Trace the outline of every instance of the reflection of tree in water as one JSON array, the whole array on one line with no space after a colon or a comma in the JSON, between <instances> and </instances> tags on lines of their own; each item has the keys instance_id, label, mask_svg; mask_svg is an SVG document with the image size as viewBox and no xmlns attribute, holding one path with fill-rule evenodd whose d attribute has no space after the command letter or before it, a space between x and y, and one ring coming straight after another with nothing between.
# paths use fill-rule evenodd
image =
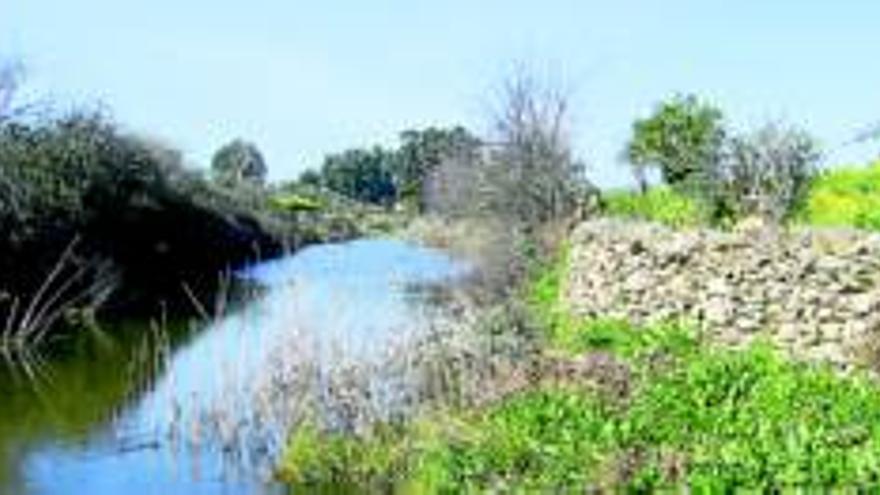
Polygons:
<instances>
[{"instance_id":1,"label":"reflection of tree in water","mask_svg":"<svg viewBox=\"0 0 880 495\"><path fill-rule=\"evenodd\" d=\"M0 409L0 487L8 487L13 490L22 483L21 464L30 449L42 443L57 442L61 448L84 442L97 428L110 424L119 412L137 396L161 370L162 362L157 351L165 341L165 333L158 334L143 323L125 325L113 333L114 337L96 333L82 334L44 355L7 355L0 365L0 395L2 402Z\"/></svg>"}]
</instances>

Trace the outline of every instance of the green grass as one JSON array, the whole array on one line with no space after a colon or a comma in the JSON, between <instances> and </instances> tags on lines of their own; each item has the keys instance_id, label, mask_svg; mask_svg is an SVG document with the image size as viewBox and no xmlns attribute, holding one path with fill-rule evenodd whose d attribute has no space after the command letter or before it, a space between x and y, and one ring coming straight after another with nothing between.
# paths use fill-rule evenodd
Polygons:
<instances>
[{"instance_id":1,"label":"green grass","mask_svg":"<svg viewBox=\"0 0 880 495\"><path fill-rule=\"evenodd\" d=\"M854 167L842 168L826 171L815 179L811 186L808 198L804 206L797 216L798 221L811 225L826 226L846 226L872 230L880 230L880 161L867 167Z\"/></svg>"},{"instance_id":2,"label":"green grass","mask_svg":"<svg viewBox=\"0 0 880 495\"><path fill-rule=\"evenodd\" d=\"M605 215L653 221L677 228L695 226L701 224L701 218L698 206L693 200L667 187L653 187L643 194L630 191L614 191L607 193L603 198Z\"/></svg>"},{"instance_id":3,"label":"green grass","mask_svg":"<svg viewBox=\"0 0 880 495\"><path fill-rule=\"evenodd\" d=\"M880 395L875 385L860 376L843 377L827 369L787 362L762 344L738 351L682 346L681 336L667 329L640 329L653 336L614 349L630 349L635 382L632 394L623 405L575 388L545 387L521 393L483 410L464 412L397 430L386 429L364 439L302 435L293 441L286 462L288 477L299 469L304 481L369 482L375 487L380 480L421 493L453 493L511 489L531 491L593 487L644 489L668 488L685 485L700 491L726 490L734 487L767 490L776 488L868 486L880 480ZM659 367L658 355L668 358Z\"/></svg>"},{"instance_id":4,"label":"green grass","mask_svg":"<svg viewBox=\"0 0 880 495\"><path fill-rule=\"evenodd\" d=\"M559 324L560 319L567 315L566 309L561 303L561 296L563 289L563 285L568 273L569 259L569 248L568 244L562 244L555 257L543 266L538 266L530 281L525 287L525 299L541 324L546 327L551 328Z\"/></svg>"},{"instance_id":5,"label":"green grass","mask_svg":"<svg viewBox=\"0 0 880 495\"><path fill-rule=\"evenodd\" d=\"M742 352L724 351L694 353L660 376L643 375L629 406L621 412L593 398L564 390L541 390L515 397L484 413L474 427L486 435L454 447L442 463L456 489L472 484L485 488L499 480L505 485L537 488L570 487L606 483L646 488L686 483L694 488L810 486L838 486L874 482L880 472L880 396L864 380L839 378L831 372L786 363L765 348L757 347Z\"/></svg>"}]
</instances>

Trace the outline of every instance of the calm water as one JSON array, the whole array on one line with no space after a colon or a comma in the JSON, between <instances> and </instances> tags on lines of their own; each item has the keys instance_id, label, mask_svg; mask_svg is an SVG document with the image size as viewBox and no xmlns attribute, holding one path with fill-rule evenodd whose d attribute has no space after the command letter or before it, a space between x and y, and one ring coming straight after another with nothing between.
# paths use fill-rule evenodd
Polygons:
<instances>
[{"instance_id":1,"label":"calm water","mask_svg":"<svg viewBox=\"0 0 880 495\"><path fill-rule=\"evenodd\" d=\"M258 297L230 314L195 329L165 322L158 327L136 322L99 334L82 335L32 362L0 364L0 492L61 494L280 493L284 489L266 480L283 439L285 426L280 420L287 410L275 404L296 399L273 397L271 382L305 372L320 375L327 364L370 361L428 324L431 312L407 288L413 284L449 280L462 274L465 268L441 253L391 240L367 240L308 248L290 257L264 263L239 274L265 287ZM374 395L392 405L395 395L378 393Z\"/></svg>"}]
</instances>

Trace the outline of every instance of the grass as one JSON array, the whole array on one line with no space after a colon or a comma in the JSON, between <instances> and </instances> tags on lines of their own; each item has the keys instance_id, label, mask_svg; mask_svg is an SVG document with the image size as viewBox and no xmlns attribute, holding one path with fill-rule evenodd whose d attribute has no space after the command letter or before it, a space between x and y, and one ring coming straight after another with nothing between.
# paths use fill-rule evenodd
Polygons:
<instances>
[{"instance_id":1,"label":"grass","mask_svg":"<svg viewBox=\"0 0 880 495\"><path fill-rule=\"evenodd\" d=\"M648 333L604 348L624 354L635 372L633 393L621 403L572 386L544 386L522 392L482 410L459 412L413 426L382 430L366 438L328 437L311 434L296 437L285 461L286 475L304 481L386 483L424 493L451 493L515 489L530 491L584 488L666 489L686 485L703 492L736 488L771 489L801 487L839 488L874 485L880 478L880 397L874 384L859 376L843 377L830 370L785 361L763 344L739 351L703 348L673 327L654 329L629 329L629 333Z\"/></svg>"},{"instance_id":2,"label":"grass","mask_svg":"<svg viewBox=\"0 0 880 495\"><path fill-rule=\"evenodd\" d=\"M829 170L817 177L811 185L809 196L802 210L798 212L797 219L803 223L820 226L845 226L873 230L880 230L880 161L866 167L851 167Z\"/></svg>"},{"instance_id":3,"label":"grass","mask_svg":"<svg viewBox=\"0 0 880 495\"><path fill-rule=\"evenodd\" d=\"M693 200L665 186L651 188L643 194L631 191L613 191L606 194L603 198L604 205L603 210L606 215L658 222L673 227L679 228L695 226L700 224L702 220L698 206Z\"/></svg>"}]
</instances>

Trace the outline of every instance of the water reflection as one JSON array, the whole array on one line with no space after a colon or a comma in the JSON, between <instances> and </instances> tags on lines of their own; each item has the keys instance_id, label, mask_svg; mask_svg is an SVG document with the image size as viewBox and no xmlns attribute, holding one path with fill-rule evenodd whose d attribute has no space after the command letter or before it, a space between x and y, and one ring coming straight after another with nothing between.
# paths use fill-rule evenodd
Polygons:
<instances>
[{"instance_id":1,"label":"water reflection","mask_svg":"<svg viewBox=\"0 0 880 495\"><path fill-rule=\"evenodd\" d=\"M178 328L168 328L168 356L155 352L163 346L144 345L144 336L154 335L143 323L113 330L112 336L92 335L80 337L56 355L46 357L45 378L37 382L23 378L22 366L0 368L0 493L4 487L14 493L276 493L282 489L266 482L266 475L283 440L289 412L302 405L298 396L274 397L279 389L269 382L321 376L323 365L370 360L418 330L426 316L408 297L406 287L414 283L434 282L460 275L466 269L440 253L388 240L371 240L309 248L291 257L268 262L241 273L269 288L259 299L216 321L191 338ZM386 403L394 402L393 394L387 394Z\"/></svg>"}]
</instances>

